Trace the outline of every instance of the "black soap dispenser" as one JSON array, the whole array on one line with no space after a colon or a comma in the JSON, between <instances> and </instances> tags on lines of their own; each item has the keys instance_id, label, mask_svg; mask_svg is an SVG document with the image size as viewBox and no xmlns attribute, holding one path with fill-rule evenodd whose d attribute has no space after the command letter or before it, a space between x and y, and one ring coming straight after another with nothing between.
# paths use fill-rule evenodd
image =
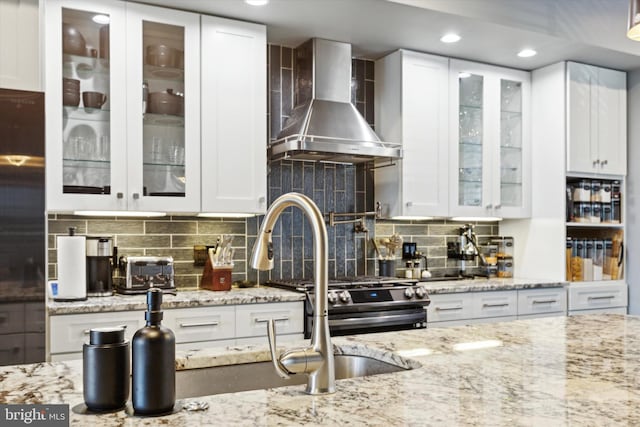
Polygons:
<instances>
[{"instance_id":1,"label":"black soap dispenser","mask_svg":"<svg viewBox=\"0 0 640 427\"><path fill-rule=\"evenodd\" d=\"M161 324L163 313L161 309L163 291L155 287L147 290L147 310L145 314L146 326L138 330L133 337L132 342L132 403L135 414L146 415L160 415L172 412L175 404L175 337L173 332Z\"/></svg>"}]
</instances>

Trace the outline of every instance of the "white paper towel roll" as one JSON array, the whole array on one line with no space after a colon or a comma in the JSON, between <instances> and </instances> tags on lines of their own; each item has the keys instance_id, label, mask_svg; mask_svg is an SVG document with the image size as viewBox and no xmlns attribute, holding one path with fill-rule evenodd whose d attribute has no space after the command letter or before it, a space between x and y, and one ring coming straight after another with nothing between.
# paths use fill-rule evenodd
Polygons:
<instances>
[{"instance_id":1,"label":"white paper towel roll","mask_svg":"<svg viewBox=\"0 0 640 427\"><path fill-rule=\"evenodd\" d=\"M86 299L86 241L85 236L77 236L57 236L57 258L58 280L58 295L53 299L60 300L79 300Z\"/></svg>"}]
</instances>

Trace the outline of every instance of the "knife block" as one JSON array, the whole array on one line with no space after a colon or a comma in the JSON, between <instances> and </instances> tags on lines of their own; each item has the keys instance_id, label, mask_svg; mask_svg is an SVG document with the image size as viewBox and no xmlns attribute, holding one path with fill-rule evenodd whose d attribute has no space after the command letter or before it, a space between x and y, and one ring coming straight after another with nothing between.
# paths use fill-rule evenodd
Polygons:
<instances>
[{"instance_id":1,"label":"knife block","mask_svg":"<svg viewBox=\"0 0 640 427\"><path fill-rule=\"evenodd\" d=\"M228 291L231 289L232 279L232 273L233 267L213 267L209 258L207 257L201 281L200 288L215 291Z\"/></svg>"}]
</instances>

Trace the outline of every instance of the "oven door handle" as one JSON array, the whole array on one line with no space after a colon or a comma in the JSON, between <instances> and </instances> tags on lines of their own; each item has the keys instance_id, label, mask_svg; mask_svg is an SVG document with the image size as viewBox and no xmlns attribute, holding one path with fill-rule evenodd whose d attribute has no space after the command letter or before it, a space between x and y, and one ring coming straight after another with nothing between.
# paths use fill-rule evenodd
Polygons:
<instances>
[{"instance_id":1,"label":"oven door handle","mask_svg":"<svg viewBox=\"0 0 640 427\"><path fill-rule=\"evenodd\" d=\"M329 326L347 326L352 327L365 326L376 326L388 324L393 321L401 321L406 324L418 323L426 321L425 313L419 311L419 313L391 315L384 315L372 317L354 317L333 319L329 315Z\"/></svg>"}]
</instances>

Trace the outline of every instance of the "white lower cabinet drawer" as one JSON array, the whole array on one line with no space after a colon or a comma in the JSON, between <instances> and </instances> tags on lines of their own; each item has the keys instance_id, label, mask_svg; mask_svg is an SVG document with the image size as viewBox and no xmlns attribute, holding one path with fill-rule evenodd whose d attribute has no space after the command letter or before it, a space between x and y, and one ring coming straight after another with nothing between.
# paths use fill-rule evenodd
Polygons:
<instances>
[{"instance_id":1,"label":"white lower cabinet drawer","mask_svg":"<svg viewBox=\"0 0 640 427\"><path fill-rule=\"evenodd\" d=\"M228 339L233 339L235 336L235 306L211 306L207 307L176 309L165 310L163 323L168 327L173 330L176 338L176 343L181 343Z\"/></svg>"},{"instance_id":2,"label":"white lower cabinet drawer","mask_svg":"<svg viewBox=\"0 0 640 427\"><path fill-rule=\"evenodd\" d=\"M569 286L569 295L568 308L570 311L575 310L582 310L603 309L615 307L626 307L628 303L627 288L625 283L609 283L605 284L573 284Z\"/></svg>"},{"instance_id":3,"label":"white lower cabinet drawer","mask_svg":"<svg viewBox=\"0 0 640 427\"><path fill-rule=\"evenodd\" d=\"M474 293L473 312L473 318L483 318L509 316L517 316L517 291L491 291L489 292L480 292Z\"/></svg>"},{"instance_id":4,"label":"white lower cabinet drawer","mask_svg":"<svg viewBox=\"0 0 640 427\"><path fill-rule=\"evenodd\" d=\"M303 333L304 327L304 302L301 301L297 302L291 302L237 305L236 310L236 338L263 336L267 336L267 322L270 318L275 320L277 336L285 334L298 334Z\"/></svg>"},{"instance_id":5,"label":"white lower cabinet drawer","mask_svg":"<svg viewBox=\"0 0 640 427\"><path fill-rule=\"evenodd\" d=\"M561 312L566 314L567 306L567 292L565 288L546 288L542 289L518 290L518 315L523 316L539 314Z\"/></svg>"},{"instance_id":6,"label":"white lower cabinet drawer","mask_svg":"<svg viewBox=\"0 0 640 427\"><path fill-rule=\"evenodd\" d=\"M453 294L436 294L430 295L431 302L427 308L427 323L461 320L464 319L469 319L473 317L473 293L455 293Z\"/></svg>"},{"instance_id":7,"label":"white lower cabinet drawer","mask_svg":"<svg viewBox=\"0 0 640 427\"><path fill-rule=\"evenodd\" d=\"M82 352L83 343L89 343L89 333L90 329L100 327L117 326L121 325L125 326L125 339L130 340L135 332L145 324L144 315L144 311L129 311L125 312L94 313L65 315L50 316L50 353L61 353Z\"/></svg>"}]
</instances>

